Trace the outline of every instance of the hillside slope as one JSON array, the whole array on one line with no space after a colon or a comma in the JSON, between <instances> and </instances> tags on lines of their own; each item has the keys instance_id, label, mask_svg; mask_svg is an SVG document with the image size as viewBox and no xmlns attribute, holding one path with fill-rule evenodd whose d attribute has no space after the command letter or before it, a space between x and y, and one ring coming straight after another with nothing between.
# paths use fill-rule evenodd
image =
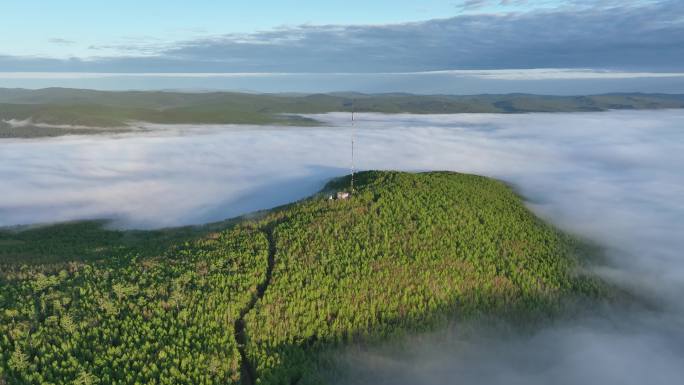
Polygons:
<instances>
[{"instance_id":1,"label":"hillside slope","mask_svg":"<svg viewBox=\"0 0 684 385\"><path fill-rule=\"evenodd\" d=\"M91 128L106 128L120 132L133 121L166 124L247 124L316 125L321 123L298 115L344 111L349 111L353 100L355 111L364 112L434 114L459 113L506 113L602 111L612 109L645 109L684 108L684 95L654 94L615 94L580 96L558 96L519 94L495 95L436 95L339 93L306 95L234 93L228 92L191 93L142 91L118 92L52 88L39 90L0 89L0 137L23 137L65 135L79 128L83 134L98 133Z\"/></svg>"},{"instance_id":2,"label":"hillside slope","mask_svg":"<svg viewBox=\"0 0 684 385\"><path fill-rule=\"evenodd\" d=\"M187 231L135 235L135 239L119 249L115 244L126 239L127 233L98 228L82 241L85 258L79 258L68 228L62 227L47 249L27 245L34 231L50 234L50 228L0 232L0 378L10 384L68 383L135 384L316 383L316 358L321 351L356 341L376 341L409 331L430 329L446 320L493 314L509 317L555 314L568 299L601 297L603 284L579 273L582 264L576 242L535 218L511 189L499 181L471 175L441 172L415 174L392 172L365 172L358 175L358 192L349 200L328 200L321 195L228 225L220 231L204 229L189 237ZM327 191L337 191L348 185L348 178L328 184ZM112 256L92 253L92 249L112 250Z\"/></svg>"}]
</instances>

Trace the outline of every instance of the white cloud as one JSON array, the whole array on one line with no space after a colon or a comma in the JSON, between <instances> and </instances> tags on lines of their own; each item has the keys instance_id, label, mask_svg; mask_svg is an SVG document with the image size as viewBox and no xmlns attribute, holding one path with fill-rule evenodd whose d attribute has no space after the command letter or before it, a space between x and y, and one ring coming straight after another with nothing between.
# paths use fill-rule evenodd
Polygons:
<instances>
[{"instance_id":1,"label":"white cloud","mask_svg":"<svg viewBox=\"0 0 684 385\"><path fill-rule=\"evenodd\" d=\"M653 78L684 77L684 73L680 72L636 72L609 70L549 68L542 68L540 69L511 69L489 70L451 70L418 72L412 74L438 74L453 75L459 77L471 77L494 80L561 80L584 79L620 79Z\"/></svg>"},{"instance_id":2,"label":"white cloud","mask_svg":"<svg viewBox=\"0 0 684 385\"><path fill-rule=\"evenodd\" d=\"M275 77L297 77L326 75L328 76L353 77L378 75L384 76L448 75L457 78L472 78L494 80L520 80L524 81L537 80L555 80L618 79L659 78L679 78L684 77L684 72L638 72L589 69L540 68L538 69L509 69L487 70L449 70L402 72L353 73L345 72L318 73L306 72L289 73L285 72L214 72L210 73L196 72L129 73L67 72L0 72L0 79L60 79L64 80L77 79L130 78L252 78Z\"/></svg>"},{"instance_id":3,"label":"white cloud","mask_svg":"<svg viewBox=\"0 0 684 385\"><path fill-rule=\"evenodd\" d=\"M94 45L89 54L57 60L28 54L24 56L0 56L0 69L7 71L21 71L27 69L39 71L158 72L328 72L405 72L450 69L559 68L604 68L673 71L682 69L684 25L681 18L684 4L677 0L649 1L602 1L600 5L584 0L576 0L563 7L556 1L547 1L552 7L536 7L527 2L511 2L503 8L512 12L489 12L492 1L473 1L473 5L486 4L474 13L467 13L449 18L407 23L376 25L300 25L257 31L246 34L228 34L188 38L184 40L150 39L130 39L117 44Z\"/></svg>"},{"instance_id":4,"label":"white cloud","mask_svg":"<svg viewBox=\"0 0 684 385\"><path fill-rule=\"evenodd\" d=\"M37 127L42 128L67 129L95 130L100 129L107 130L112 128L101 128L90 126L77 125L57 124L52 124L39 122L35 122L30 118L22 120L14 119L0 119L0 123L4 123L10 127L15 128Z\"/></svg>"}]
</instances>

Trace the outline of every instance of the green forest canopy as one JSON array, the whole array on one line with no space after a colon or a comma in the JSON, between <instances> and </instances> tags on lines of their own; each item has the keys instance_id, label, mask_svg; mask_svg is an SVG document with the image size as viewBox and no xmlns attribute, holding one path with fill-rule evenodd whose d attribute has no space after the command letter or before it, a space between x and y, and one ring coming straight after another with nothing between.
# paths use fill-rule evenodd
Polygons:
<instances>
[{"instance_id":1,"label":"green forest canopy","mask_svg":"<svg viewBox=\"0 0 684 385\"><path fill-rule=\"evenodd\" d=\"M239 221L204 228L129 232L103 229L101 223L88 222L33 229L0 231L0 381L12 384L264 384L319 383L317 356L326 350L360 341L372 342L413 331L427 330L450 320L471 318L485 313L508 317L555 314L569 298L600 298L607 290L598 280L583 274L579 243L536 218L505 183L479 176L442 172L416 174L374 171L357 174L357 192L348 200L327 200L325 194ZM328 184L326 191L343 190L350 180L345 178Z\"/></svg>"}]
</instances>

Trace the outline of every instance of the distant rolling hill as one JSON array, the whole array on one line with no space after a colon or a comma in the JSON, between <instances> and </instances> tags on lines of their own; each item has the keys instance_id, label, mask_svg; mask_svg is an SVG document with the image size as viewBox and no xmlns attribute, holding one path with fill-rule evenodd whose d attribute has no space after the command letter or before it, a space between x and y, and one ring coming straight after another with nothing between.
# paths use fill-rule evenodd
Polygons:
<instances>
[{"instance_id":1,"label":"distant rolling hill","mask_svg":"<svg viewBox=\"0 0 684 385\"><path fill-rule=\"evenodd\" d=\"M434 114L461 113L506 113L602 111L612 109L651 109L684 108L684 95L627 93L584 96L557 96L522 94L457 96L453 95L431 95L338 93L305 95L289 94L263 94L224 92L186 93L177 92L143 91L116 92L55 88L37 90L15 89L0 89L0 137L27 136L43 136L50 126L79 126L97 128L122 128L135 121L165 124L250 124L317 125L317 121L298 115L350 110L352 100L356 111L362 112ZM65 127L52 127L55 134L65 131Z\"/></svg>"}]
</instances>

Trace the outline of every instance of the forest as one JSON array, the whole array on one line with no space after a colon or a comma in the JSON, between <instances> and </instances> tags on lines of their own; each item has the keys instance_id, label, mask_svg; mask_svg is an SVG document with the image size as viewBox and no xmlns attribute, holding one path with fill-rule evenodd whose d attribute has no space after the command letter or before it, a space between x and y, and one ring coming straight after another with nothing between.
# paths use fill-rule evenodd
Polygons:
<instances>
[{"instance_id":1,"label":"forest","mask_svg":"<svg viewBox=\"0 0 684 385\"><path fill-rule=\"evenodd\" d=\"M53 88L33 90L0 88L0 138L24 138L137 132L147 130L140 122L160 124L237 124L295 126L320 126L324 123L305 115L344 111L350 111L353 107L357 112L435 114L476 113L580 112L619 110L684 108L684 95L628 93L574 96L556 96L527 94L483 95L422 95L401 93L367 94L353 92L321 94L262 94L227 92L210 92L190 93L158 91L128 91L122 92Z\"/></svg>"},{"instance_id":2,"label":"forest","mask_svg":"<svg viewBox=\"0 0 684 385\"><path fill-rule=\"evenodd\" d=\"M448 172L408 173L371 170L355 175L355 189L350 199L328 199L329 194L349 188L349 176L331 181L319 194L295 203L234 220L196 228L137 231L111 229L100 221L0 230L0 384L320 384L328 381L321 373L327 368L326 354L349 344L370 344L484 315L531 323L556 317L577 302L611 297L613 289L585 271L592 258L585 244L538 219L509 185L486 177Z\"/></svg>"}]
</instances>

